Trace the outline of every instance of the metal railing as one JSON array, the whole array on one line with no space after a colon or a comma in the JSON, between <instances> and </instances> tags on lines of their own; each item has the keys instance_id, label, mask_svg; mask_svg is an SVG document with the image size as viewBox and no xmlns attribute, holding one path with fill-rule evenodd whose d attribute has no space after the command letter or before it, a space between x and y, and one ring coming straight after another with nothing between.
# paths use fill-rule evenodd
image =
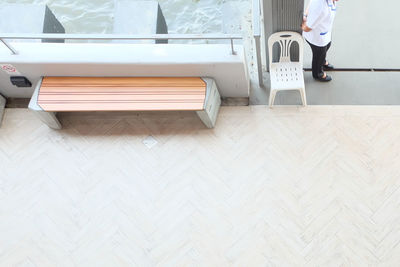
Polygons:
<instances>
[{"instance_id":1,"label":"metal railing","mask_svg":"<svg viewBox=\"0 0 400 267\"><path fill-rule=\"evenodd\" d=\"M260 0L253 0L253 10L252 8L253 21L252 26L253 24L253 34L255 42L256 57L257 65L257 69L259 85L261 87L263 87L264 83L263 82L263 71L262 67L261 50L261 23L260 25L261 19L261 5Z\"/></svg>"},{"instance_id":2,"label":"metal railing","mask_svg":"<svg viewBox=\"0 0 400 267\"><path fill-rule=\"evenodd\" d=\"M236 51L234 49L234 40L239 40L244 38L238 34L160 34L138 35L129 35L107 34L24 34L0 33L0 40L10 51L13 55L17 55L19 53L9 42L5 41L10 39L21 40L41 40L45 39L62 40L230 40L231 47L231 51L232 55L236 55Z\"/></svg>"}]
</instances>

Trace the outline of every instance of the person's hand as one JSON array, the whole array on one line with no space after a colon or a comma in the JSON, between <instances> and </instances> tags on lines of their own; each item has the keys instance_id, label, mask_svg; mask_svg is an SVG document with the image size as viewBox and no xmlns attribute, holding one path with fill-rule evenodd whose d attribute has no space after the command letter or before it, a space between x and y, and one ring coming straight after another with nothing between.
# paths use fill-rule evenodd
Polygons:
<instances>
[{"instance_id":1,"label":"person's hand","mask_svg":"<svg viewBox=\"0 0 400 267\"><path fill-rule=\"evenodd\" d=\"M303 22L301 26L302 30L305 31L306 23L307 22L303 20Z\"/></svg>"},{"instance_id":2,"label":"person's hand","mask_svg":"<svg viewBox=\"0 0 400 267\"><path fill-rule=\"evenodd\" d=\"M306 24L306 21L304 21L301 26L302 30L305 32L309 32L313 29L309 28Z\"/></svg>"}]
</instances>

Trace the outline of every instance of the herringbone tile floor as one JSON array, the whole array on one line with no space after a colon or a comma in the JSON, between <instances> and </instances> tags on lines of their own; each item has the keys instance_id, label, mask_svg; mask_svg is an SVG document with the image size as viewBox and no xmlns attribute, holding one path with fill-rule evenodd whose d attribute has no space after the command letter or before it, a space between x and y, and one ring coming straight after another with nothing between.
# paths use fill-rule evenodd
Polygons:
<instances>
[{"instance_id":1,"label":"herringbone tile floor","mask_svg":"<svg viewBox=\"0 0 400 267\"><path fill-rule=\"evenodd\" d=\"M63 114L61 118L66 129L59 131L50 130L25 109L7 109L0 134L0 266L255 266L400 266L400 107L338 107L278 108L270 110L264 106L247 107L222 107L215 130L206 129L194 113L137 113ZM159 142L149 149L141 142L150 135Z\"/></svg>"}]
</instances>

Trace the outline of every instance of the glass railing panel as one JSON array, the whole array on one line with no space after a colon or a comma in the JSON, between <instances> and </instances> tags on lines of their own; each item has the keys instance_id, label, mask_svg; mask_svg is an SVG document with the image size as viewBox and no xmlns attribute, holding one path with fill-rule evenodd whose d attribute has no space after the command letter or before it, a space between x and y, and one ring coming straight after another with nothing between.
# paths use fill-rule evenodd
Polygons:
<instances>
[{"instance_id":1,"label":"glass railing panel","mask_svg":"<svg viewBox=\"0 0 400 267\"><path fill-rule=\"evenodd\" d=\"M158 32L146 31L146 26L136 25L142 22L140 21L135 22L135 10L133 10L135 5L143 5L143 3L158 2L167 27L170 34L196 34L241 33L242 29L241 21L250 13L251 0L161 0L157 1L113 0L2 0L0 4L0 13L3 8L12 4L17 6L9 12L21 16L21 13L30 13L31 6L48 6L54 16L61 24L67 34L142 34L165 33L167 32ZM15 33L43 33L31 28L32 24L29 20L29 16L24 16L24 19L16 20L15 18L13 23L19 24L12 28L0 23L0 32ZM170 43L215 43L228 42L230 41L212 40L171 40ZM118 24L121 24L121 16L129 17L131 25L126 25L127 31L121 31L121 26L118 32ZM149 9L136 15L141 17L144 13L155 12ZM122 12L125 6L127 11L125 15ZM106 42L92 40L88 42ZM81 40L77 41L72 42L86 42ZM37 14L42 14L36 10Z\"/></svg>"}]
</instances>

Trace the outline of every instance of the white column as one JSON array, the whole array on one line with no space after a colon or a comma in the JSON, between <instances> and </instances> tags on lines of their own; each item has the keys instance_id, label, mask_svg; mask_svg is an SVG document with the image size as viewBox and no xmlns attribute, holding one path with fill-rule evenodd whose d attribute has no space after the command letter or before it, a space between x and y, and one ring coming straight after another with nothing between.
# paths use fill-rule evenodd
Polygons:
<instances>
[{"instance_id":1,"label":"white column","mask_svg":"<svg viewBox=\"0 0 400 267\"><path fill-rule=\"evenodd\" d=\"M2 96L0 94L0 126L1 124L3 119L6 102L6 99Z\"/></svg>"}]
</instances>

